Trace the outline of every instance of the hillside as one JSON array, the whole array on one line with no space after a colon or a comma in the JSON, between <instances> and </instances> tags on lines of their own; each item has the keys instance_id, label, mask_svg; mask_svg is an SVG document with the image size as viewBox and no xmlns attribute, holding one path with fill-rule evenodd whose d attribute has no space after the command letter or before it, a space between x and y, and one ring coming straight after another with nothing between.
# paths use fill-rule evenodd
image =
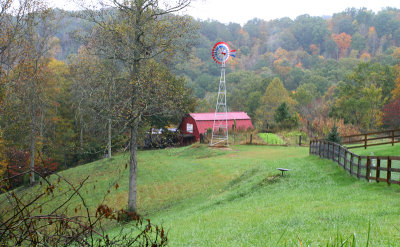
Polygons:
<instances>
[{"instance_id":1,"label":"hillside","mask_svg":"<svg viewBox=\"0 0 400 247\"><path fill-rule=\"evenodd\" d=\"M202 145L194 145L189 147L151 151L144 151L139 153L138 207L141 214L158 224L162 224L168 231L170 246L285 246L297 246L300 238L304 246L325 246L328 242L333 243L334 239L356 236L357 246L364 246L367 240L369 222L371 226L369 244L373 246L399 246L400 233L396 226L400 219L400 187L395 185L389 187L383 184L369 183L351 177L333 162L323 160L313 156L308 156L308 148L252 146L234 146L227 150L214 150ZM111 189L106 201L111 207L124 208L127 202L128 172L124 167L128 159L128 155L122 154L110 160L103 160L64 171L61 175L68 178L76 184L89 175L88 183L82 190L89 206L93 210L101 202L106 191ZM292 169L282 177L276 168L283 167ZM109 230L111 235L118 234L121 229L117 227ZM398 146L386 146L387 150L398 150ZM57 201L53 200L48 206L53 207ZM119 188L115 189L115 183L119 183ZM127 224L123 229L130 229Z\"/></svg>"}]
</instances>

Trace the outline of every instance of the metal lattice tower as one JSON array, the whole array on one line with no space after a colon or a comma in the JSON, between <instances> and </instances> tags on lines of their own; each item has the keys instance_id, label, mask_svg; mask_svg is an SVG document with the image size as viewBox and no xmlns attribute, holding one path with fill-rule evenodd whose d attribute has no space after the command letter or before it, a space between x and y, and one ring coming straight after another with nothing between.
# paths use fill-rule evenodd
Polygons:
<instances>
[{"instance_id":1,"label":"metal lattice tower","mask_svg":"<svg viewBox=\"0 0 400 247\"><path fill-rule=\"evenodd\" d=\"M221 65L221 74L218 93L216 106L215 111L213 127L212 132L212 137L211 141L210 146L229 146L228 128L227 113L226 93L225 70L225 61Z\"/></svg>"}]
</instances>

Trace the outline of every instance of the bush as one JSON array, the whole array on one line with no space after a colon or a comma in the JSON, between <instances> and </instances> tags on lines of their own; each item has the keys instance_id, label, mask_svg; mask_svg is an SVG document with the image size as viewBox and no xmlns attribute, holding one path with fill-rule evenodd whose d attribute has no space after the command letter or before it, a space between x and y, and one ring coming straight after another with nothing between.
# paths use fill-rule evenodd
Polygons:
<instances>
[{"instance_id":1,"label":"bush","mask_svg":"<svg viewBox=\"0 0 400 247\"><path fill-rule=\"evenodd\" d=\"M38 174L41 178L36 189L31 191L28 195L22 191L21 192L15 191L6 192L1 196L8 199L3 201L0 210L0 246L114 246L146 246L157 247L166 246L168 241L167 236L163 228L152 224L149 219L145 219L135 213L128 212L124 210L115 210L103 204L98 206L96 211L91 213L88 209L81 211L80 206L76 206L75 213L78 211L84 212L79 217L66 215L69 209L72 205L71 201L75 198L79 199L80 205L87 205L80 191L86 180L75 186L64 178L57 175L58 179L52 179ZM122 224L127 221L130 221L129 228L121 227L121 232L114 237L109 237L105 232L104 225L110 225L111 222ZM61 197L57 193L61 188L61 183L64 190L73 192L71 196L65 197ZM55 208L46 208L49 199L57 200L58 204ZM65 184L69 187L64 188Z\"/></svg>"}]
</instances>

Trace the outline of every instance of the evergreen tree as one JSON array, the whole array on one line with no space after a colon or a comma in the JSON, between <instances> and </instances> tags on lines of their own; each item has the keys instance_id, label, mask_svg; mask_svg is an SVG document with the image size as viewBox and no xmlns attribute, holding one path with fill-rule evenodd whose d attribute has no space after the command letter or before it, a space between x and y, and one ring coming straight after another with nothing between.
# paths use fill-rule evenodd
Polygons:
<instances>
[{"instance_id":1,"label":"evergreen tree","mask_svg":"<svg viewBox=\"0 0 400 247\"><path fill-rule=\"evenodd\" d=\"M326 138L327 141L338 143L340 144L341 143L341 139L338 131L338 128L335 123L334 125L331 129Z\"/></svg>"},{"instance_id":2,"label":"evergreen tree","mask_svg":"<svg viewBox=\"0 0 400 247\"><path fill-rule=\"evenodd\" d=\"M275 122L280 124L291 117L291 115L289 111L289 108L286 102L283 102L276 110L274 114L274 118Z\"/></svg>"}]
</instances>

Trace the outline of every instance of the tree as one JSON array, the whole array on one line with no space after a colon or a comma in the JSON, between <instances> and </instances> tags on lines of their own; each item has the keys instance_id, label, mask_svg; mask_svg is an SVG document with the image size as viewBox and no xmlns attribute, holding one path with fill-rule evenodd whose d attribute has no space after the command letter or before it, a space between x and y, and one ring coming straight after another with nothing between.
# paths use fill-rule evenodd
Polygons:
<instances>
[{"instance_id":1,"label":"tree","mask_svg":"<svg viewBox=\"0 0 400 247\"><path fill-rule=\"evenodd\" d=\"M368 87L373 84L377 87L382 88L382 96L390 98L392 97L392 92L395 87L395 79L396 79L395 75L394 70L391 66L368 62L363 62L358 64L350 75L348 76L347 81L354 85L355 84L359 86L359 87L368 86Z\"/></svg>"},{"instance_id":2,"label":"tree","mask_svg":"<svg viewBox=\"0 0 400 247\"><path fill-rule=\"evenodd\" d=\"M400 98L397 98L384 106L383 111L383 124L385 127L395 129L400 127Z\"/></svg>"},{"instance_id":3,"label":"tree","mask_svg":"<svg viewBox=\"0 0 400 247\"><path fill-rule=\"evenodd\" d=\"M7 87L6 101L3 109L6 114L2 115L3 119L8 119L8 123L5 127L5 132L6 136L11 131L19 130L17 143L23 147L29 146L30 160L30 184L35 183L35 175L34 173L37 148L37 143L42 143L46 126L46 121L51 120L48 116L48 110L54 103L54 91L56 83L48 66L49 62L50 51L54 44L51 40L52 33L54 25L50 22L53 20L53 12L45 6L37 4L33 12L28 13L25 17L24 39L20 41L21 57L13 68L8 77L9 83ZM29 136L29 144L26 145L23 135Z\"/></svg>"},{"instance_id":4,"label":"tree","mask_svg":"<svg viewBox=\"0 0 400 247\"><path fill-rule=\"evenodd\" d=\"M23 48L24 35L28 27L27 23L29 20L28 16L35 12L41 3L41 0L23 0L19 1L11 0L1 0L0 3L0 72L0 106L1 104L5 93L5 89L9 73L13 68L15 64L22 59L23 51L22 46Z\"/></svg>"},{"instance_id":5,"label":"tree","mask_svg":"<svg viewBox=\"0 0 400 247\"><path fill-rule=\"evenodd\" d=\"M130 129L130 139L129 143L130 155L130 163L128 211L136 211L137 148L138 144L138 131L140 126L147 118L159 115L170 115L181 109L185 109L184 100L186 96L181 81L177 80L170 74L167 69L152 59L156 58L160 61L165 61L175 56L178 50L190 46L190 40L194 30L190 17L172 15L190 5L190 0L178 0L173 4L160 8L161 1L155 0L135 0L125 1L113 0L107 3L101 3L105 7L111 6L116 9L111 12L104 9L99 14L95 10L87 11L87 18L96 23L91 42L94 52L101 57L118 61L124 73L124 79L120 82L124 84L124 89L119 96L121 100L119 108L114 111L115 116L124 121Z\"/></svg>"},{"instance_id":6,"label":"tree","mask_svg":"<svg viewBox=\"0 0 400 247\"><path fill-rule=\"evenodd\" d=\"M113 126L118 126L118 120L113 118L113 110L118 103L118 92L123 90L119 82L121 74L114 60L102 59L90 54L86 47L81 47L77 55L72 57L70 67L73 81L72 88L75 98L74 106L76 110L76 116L79 122L79 139L80 147L82 151L86 148L90 147L91 143L96 142L104 143L104 139L106 139L107 158L111 158L112 154L112 148ZM122 133L126 129L120 126L118 133Z\"/></svg>"},{"instance_id":7,"label":"tree","mask_svg":"<svg viewBox=\"0 0 400 247\"><path fill-rule=\"evenodd\" d=\"M286 102L284 102L275 110L274 117L275 122L279 123L283 123L283 122L291 117L291 113L290 115L288 104L287 106Z\"/></svg>"},{"instance_id":8,"label":"tree","mask_svg":"<svg viewBox=\"0 0 400 247\"><path fill-rule=\"evenodd\" d=\"M327 141L338 143L340 144L341 143L341 139L339 134L338 131L338 127L334 124L329 132L327 137L326 138Z\"/></svg>"},{"instance_id":9,"label":"tree","mask_svg":"<svg viewBox=\"0 0 400 247\"><path fill-rule=\"evenodd\" d=\"M277 124L278 124L279 128L286 129L290 129L298 126L299 122L299 120L297 116L297 114L292 114L290 111L289 107L286 102L283 102L276 110L274 114L274 119Z\"/></svg>"},{"instance_id":10,"label":"tree","mask_svg":"<svg viewBox=\"0 0 400 247\"><path fill-rule=\"evenodd\" d=\"M30 181L31 185L35 183L35 160L37 137L43 138L45 113L46 111L45 107L49 107L54 102L52 89L54 89L55 82L52 79L51 72L48 68L49 57L49 53L53 45L50 41L54 27L51 21L54 19L53 12L44 5L38 5L36 10L27 16L27 27L25 31L24 54L24 59L16 68L14 72L15 84L14 91L22 104L22 114L28 118L29 123L28 127L30 140L30 171L31 169Z\"/></svg>"},{"instance_id":11,"label":"tree","mask_svg":"<svg viewBox=\"0 0 400 247\"><path fill-rule=\"evenodd\" d=\"M338 53L337 59L339 59L339 57L343 57L345 56L348 48L350 47L352 39L351 35L347 34L343 32L344 33L336 34L332 34L332 38L335 42L337 46L340 51L340 56Z\"/></svg>"},{"instance_id":12,"label":"tree","mask_svg":"<svg viewBox=\"0 0 400 247\"><path fill-rule=\"evenodd\" d=\"M287 90L284 88L283 84L279 78L274 78L271 82L266 89L264 94L261 98L259 107L256 112L256 116L259 121L260 128L269 128L272 124L274 120L274 113L279 106L285 101L289 106L293 106L295 103L295 101L289 97Z\"/></svg>"},{"instance_id":13,"label":"tree","mask_svg":"<svg viewBox=\"0 0 400 247\"><path fill-rule=\"evenodd\" d=\"M324 40L326 36L329 32L327 23L323 18L319 17L312 17L308 15L301 15L296 18L294 24L293 33L297 40L299 44L301 44L304 49L308 50L311 44L315 44L319 47L322 47Z\"/></svg>"}]
</instances>

